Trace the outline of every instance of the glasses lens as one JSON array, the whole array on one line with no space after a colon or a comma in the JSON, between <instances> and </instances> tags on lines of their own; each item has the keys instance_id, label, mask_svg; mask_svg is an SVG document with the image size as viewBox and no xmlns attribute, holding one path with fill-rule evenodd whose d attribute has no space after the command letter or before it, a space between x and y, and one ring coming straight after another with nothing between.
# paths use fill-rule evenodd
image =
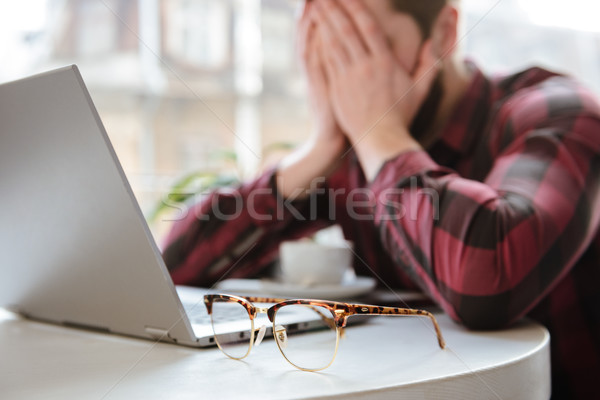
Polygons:
<instances>
[{"instance_id":1,"label":"glasses lens","mask_svg":"<svg viewBox=\"0 0 600 400\"><path fill-rule=\"evenodd\" d=\"M244 306L234 301L229 301L222 299L215 299L212 306L211 318L215 339L221 350L228 356L235 359L241 359L249 354L253 325L247 310Z\"/></svg>"},{"instance_id":2,"label":"glasses lens","mask_svg":"<svg viewBox=\"0 0 600 400\"><path fill-rule=\"evenodd\" d=\"M335 357L338 337L333 315L327 308L309 305L286 305L277 310L273 323L275 339L281 351L287 360L298 368L308 370L319 370L328 367ZM286 321L297 321L299 320L306 321L299 323L290 323Z\"/></svg>"}]
</instances>

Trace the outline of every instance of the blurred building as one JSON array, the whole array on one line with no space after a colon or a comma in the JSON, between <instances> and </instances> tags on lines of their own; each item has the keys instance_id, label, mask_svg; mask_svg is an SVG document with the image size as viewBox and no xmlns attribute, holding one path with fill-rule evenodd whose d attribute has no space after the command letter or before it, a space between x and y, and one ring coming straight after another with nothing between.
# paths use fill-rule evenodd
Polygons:
<instances>
[{"instance_id":1,"label":"blurred building","mask_svg":"<svg viewBox=\"0 0 600 400\"><path fill-rule=\"evenodd\" d=\"M22 40L35 55L14 77L74 63L79 66L121 161L144 209L150 209L176 177L186 171L230 169L247 178L270 162L262 151L274 143L299 143L310 129L301 78L294 58L294 3L288 1L230 0L48 0L35 5L46 8L44 22L31 31L22 32ZM237 154L238 164L226 163L220 155L226 149ZM0 76L4 80L12 78L5 70L6 77Z\"/></svg>"}]
</instances>

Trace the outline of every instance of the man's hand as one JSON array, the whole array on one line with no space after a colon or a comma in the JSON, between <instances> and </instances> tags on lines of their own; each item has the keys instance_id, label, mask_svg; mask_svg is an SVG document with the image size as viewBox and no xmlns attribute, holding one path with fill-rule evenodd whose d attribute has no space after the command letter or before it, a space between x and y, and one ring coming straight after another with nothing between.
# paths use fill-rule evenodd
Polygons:
<instances>
[{"instance_id":1,"label":"man's hand","mask_svg":"<svg viewBox=\"0 0 600 400\"><path fill-rule=\"evenodd\" d=\"M290 156L283 160L278 170L277 177L277 187L284 197L301 197L306 194L306 190L314 186L314 179L325 178L336 169L342 159L342 155L349 145L347 139L337 121L329 97L330 88L326 79L324 61L321 56L323 43L321 38L316 32L314 5L307 2L303 14L298 23L298 41L297 46L302 64L308 83L308 90L309 100L315 119L315 125L313 133L307 142L297 151Z\"/></svg>"},{"instance_id":2,"label":"man's hand","mask_svg":"<svg viewBox=\"0 0 600 400\"><path fill-rule=\"evenodd\" d=\"M432 52L430 39L422 47L417 68L412 77L397 61L380 27L360 0L314 0L319 32L324 44L323 54L330 97L337 120L355 148L367 177L371 180L385 161L405 151L420 149L420 145L411 137L408 128L426 97L437 73L437 61Z\"/></svg>"},{"instance_id":3,"label":"man's hand","mask_svg":"<svg viewBox=\"0 0 600 400\"><path fill-rule=\"evenodd\" d=\"M298 39L297 47L302 65L308 84L308 92L309 102L315 118L315 133L319 139L335 142L339 142L340 145L345 142L345 137L339 125L336 120L329 98L329 88L326 80L324 60L321 58L323 44L321 37L317 35L315 20L314 6L310 3L306 3L303 14L298 23Z\"/></svg>"}]
</instances>

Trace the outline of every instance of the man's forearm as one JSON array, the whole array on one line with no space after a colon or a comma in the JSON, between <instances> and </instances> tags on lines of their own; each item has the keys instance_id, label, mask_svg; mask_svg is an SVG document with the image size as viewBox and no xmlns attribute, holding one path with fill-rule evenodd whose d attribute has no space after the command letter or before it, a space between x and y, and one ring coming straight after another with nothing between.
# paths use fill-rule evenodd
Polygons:
<instances>
[{"instance_id":1,"label":"man's forearm","mask_svg":"<svg viewBox=\"0 0 600 400\"><path fill-rule=\"evenodd\" d=\"M285 159L278 168L277 175L277 187L283 197L288 198L292 197L299 198L306 197L314 186L316 181L326 179L336 168L340 163L342 159L342 150L344 149L346 142L338 139L330 142L326 139L313 138L294 153Z\"/></svg>"},{"instance_id":2,"label":"man's forearm","mask_svg":"<svg viewBox=\"0 0 600 400\"><path fill-rule=\"evenodd\" d=\"M381 127L377 132L367 132L353 144L364 173L368 181L373 181L379 171L385 162L403 153L411 151L422 150L418 142L404 129L397 129Z\"/></svg>"}]
</instances>

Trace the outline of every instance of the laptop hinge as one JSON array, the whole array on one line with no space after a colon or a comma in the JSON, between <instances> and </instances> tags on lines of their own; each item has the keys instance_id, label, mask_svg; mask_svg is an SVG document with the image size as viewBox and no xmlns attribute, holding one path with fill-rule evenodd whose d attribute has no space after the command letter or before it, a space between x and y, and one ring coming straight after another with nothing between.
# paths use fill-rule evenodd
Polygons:
<instances>
[{"instance_id":1,"label":"laptop hinge","mask_svg":"<svg viewBox=\"0 0 600 400\"><path fill-rule=\"evenodd\" d=\"M154 339L156 340L167 341L173 341L173 339L170 335L168 331L163 329L150 327L145 327L145 329L146 333Z\"/></svg>"}]
</instances>

